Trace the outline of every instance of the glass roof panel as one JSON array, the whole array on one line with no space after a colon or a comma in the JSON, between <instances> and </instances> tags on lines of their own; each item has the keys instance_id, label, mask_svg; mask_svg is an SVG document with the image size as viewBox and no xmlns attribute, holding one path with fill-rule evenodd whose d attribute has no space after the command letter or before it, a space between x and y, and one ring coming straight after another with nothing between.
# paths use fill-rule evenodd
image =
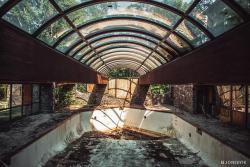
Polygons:
<instances>
[{"instance_id":1,"label":"glass roof panel","mask_svg":"<svg viewBox=\"0 0 250 167\"><path fill-rule=\"evenodd\" d=\"M117 55L117 56L105 58L103 60L106 62L111 62L117 60L122 60L120 61L126 60L124 61L128 60L132 60L131 61L133 60L137 62L138 63L142 63L143 60L141 60L134 56L132 57L128 55ZM146 66L150 68L153 68L157 66L157 65L147 62L148 63L144 64ZM96 68L99 66L96 64L92 65L89 67Z\"/></svg>"},{"instance_id":2,"label":"glass roof panel","mask_svg":"<svg viewBox=\"0 0 250 167\"><path fill-rule=\"evenodd\" d=\"M77 33L74 33L72 34L62 41L60 43L56 48L58 50L64 53L74 44L81 39Z\"/></svg>"},{"instance_id":3,"label":"glass roof panel","mask_svg":"<svg viewBox=\"0 0 250 167\"><path fill-rule=\"evenodd\" d=\"M35 32L39 27L52 17L58 13L55 9L49 2L48 0L22 0L4 15L3 18L5 20L19 28L31 34Z\"/></svg>"},{"instance_id":4,"label":"glass roof panel","mask_svg":"<svg viewBox=\"0 0 250 167\"><path fill-rule=\"evenodd\" d=\"M1 7L9 0L0 0L0 7Z\"/></svg>"},{"instance_id":5,"label":"glass roof panel","mask_svg":"<svg viewBox=\"0 0 250 167\"><path fill-rule=\"evenodd\" d=\"M161 53L161 55L168 59L169 59L169 53L165 50L162 48L158 46L156 50L160 53Z\"/></svg>"},{"instance_id":6,"label":"glass roof panel","mask_svg":"<svg viewBox=\"0 0 250 167\"><path fill-rule=\"evenodd\" d=\"M159 7L143 3L133 2L117 1L119 2L108 2L90 6L88 7L83 8L71 13L68 15L75 25L78 26L90 21L114 16L134 16L151 20L165 25L168 27L172 27L180 18L181 17L175 14L170 11L163 9Z\"/></svg>"},{"instance_id":7,"label":"glass roof panel","mask_svg":"<svg viewBox=\"0 0 250 167\"><path fill-rule=\"evenodd\" d=\"M115 67L115 66L113 66L113 63L114 65L116 64L118 65L115 65L123 68L124 67L130 67L134 69L135 69L141 64L135 61L127 60L115 60L113 61L105 63L108 65L112 65L112 66ZM150 70L150 69L144 67L145 69Z\"/></svg>"},{"instance_id":8,"label":"glass roof panel","mask_svg":"<svg viewBox=\"0 0 250 167\"><path fill-rule=\"evenodd\" d=\"M96 50L95 48L96 52L104 51L102 50L108 49L114 47L119 47L123 48L124 46L134 48L143 50L148 52L149 53L152 51L144 47L137 45L129 43L118 43L116 44L111 44L104 46L101 47L97 49ZM90 52L92 53L89 53L86 55L84 57L85 60L90 58L91 56L91 59L86 62L87 65L95 58L99 56L95 55L94 56L94 52ZM98 55L101 55L101 53L98 53ZM86 61L81 61L84 62Z\"/></svg>"},{"instance_id":9,"label":"glass roof panel","mask_svg":"<svg viewBox=\"0 0 250 167\"><path fill-rule=\"evenodd\" d=\"M129 44L133 47L137 49L141 49L144 51L141 51L133 50L133 48L129 49L131 48L124 48L126 49L121 48L113 49L111 51L122 51L120 50L127 52L125 51L130 52L128 51L135 52L133 51L140 53L138 54L143 54L145 58L151 53L151 50L148 49L140 46L139 45L137 46L138 45L133 46L133 44ZM150 57L150 60L155 63L157 64L161 63L165 63L166 61L163 57L156 53L153 53L153 56ZM97 55L101 56L110 52L110 51L111 50L106 50L108 51L105 51ZM91 53L91 55L89 54L85 57L89 57L87 58L94 56L92 57L97 57L92 55L95 53ZM109 48L110 46L110 45L103 47L102 47L101 51L104 47L105 50L105 48ZM86 63L88 64L90 63L92 59L91 60ZM121 52L117 52L118 55ZM119 44L117 45L121 45L123 44ZM126 44L125 44L125 45L129 46ZM111 44L114 45L116 44Z\"/></svg>"},{"instance_id":10,"label":"glass roof panel","mask_svg":"<svg viewBox=\"0 0 250 167\"><path fill-rule=\"evenodd\" d=\"M204 43L208 41L209 39L201 30L188 21L186 20L184 20L177 28L176 30L178 34L182 35L185 38L194 46L197 47Z\"/></svg>"},{"instance_id":11,"label":"glass roof panel","mask_svg":"<svg viewBox=\"0 0 250 167\"><path fill-rule=\"evenodd\" d=\"M159 61L163 64L166 63L166 60L161 56L154 52L155 53L151 53L153 54L147 59L153 61L153 59L161 60ZM159 65L161 65L160 63Z\"/></svg>"},{"instance_id":12,"label":"glass roof panel","mask_svg":"<svg viewBox=\"0 0 250 167\"><path fill-rule=\"evenodd\" d=\"M102 57L103 60L106 60L106 58L116 58L114 57L126 59L127 58L134 58L141 62L143 62L144 61L146 57L133 53L125 52L123 53L113 53L103 56ZM157 66L161 65L161 63L153 58L151 59L147 59L149 60L148 63L149 64L151 65L149 66L153 66L157 65Z\"/></svg>"},{"instance_id":13,"label":"glass roof panel","mask_svg":"<svg viewBox=\"0 0 250 167\"><path fill-rule=\"evenodd\" d=\"M71 30L72 30L72 27L68 24L64 18L62 18L60 19L49 26L41 33L38 36L38 38L46 43L51 46L56 43L56 42L59 38L63 36Z\"/></svg>"},{"instance_id":14,"label":"glass roof panel","mask_svg":"<svg viewBox=\"0 0 250 167\"><path fill-rule=\"evenodd\" d=\"M93 56L86 62L85 63L86 65L91 66L93 61L96 59L99 59L101 61L100 57L98 56Z\"/></svg>"},{"instance_id":15,"label":"glass roof panel","mask_svg":"<svg viewBox=\"0 0 250 167\"><path fill-rule=\"evenodd\" d=\"M75 55L74 56L75 59L80 60L83 55L88 51L92 49L88 46L86 47L85 47L79 52ZM85 60L84 58L83 60Z\"/></svg>"},{"instance_id":16,"label":"glass roof panel","mask_svg":"<svg viewBox=\"0 0 250 167\"><path fill-rule=\"evenodd\" d=\"M120 28L118 27L129 28L134 28L139 29L144 31L153 32L157 35L161 37L164 37L166 34L167 32L168 31L157 26L149 24L144 22L138 21L129 20L125 19L118 19L116 20L105 21L103 22L97 23L93 25L91 25L80 30L80 31L84 37L85 36L91 33L97 32L97 31L106 29L111 28L116 28L114 27Z\"/></svg>"},{"instance_id":17,"label":"glass roof panel","mask_svg":"<svg viewBox=\"0 0 250 167\"><path fill-rule=\"evenodd\" d=\"M131 57L133 57L133 56L137 58L138 60L143 61L145 58L146 57L138 54L137 54L129 52L121 52L117 53L113 53L107 54L101 57L103 58L103 59L111 57L117 57L126 58L126 54L127 55Z\"/></svg>"},{"instance_id":18,"label":"glass roof panel","mask_svg":"<svg viewBox=\"0 0 250 167\"><path fill-rule=\"evenodd\" d=\"M160 46L163 48L165 48L170 50L173 54L178 55L178 52L172 48L172 46L167 45L169 44L163 43L161 41Z\"/></svg>"},{"instance_id":19,"label":"glass roof panel","mask_svg":"<svg viewBox=\"0 0 250 167\"><path fill-rule=\"evenodd\" d=\"M134 48L117 48L115 49L111 49L103 52L99 55L104 55L109 53L118 52L116 53L125 52L129 52L138 54L143 55L146 57L146 56L150 53L143 50L138 50Z\"/></svg>"},{"instance_id":20,"label":"glass roof panel","mask_svg":"<svg viewBox=\"0 0 250 167\"><path fill-rule=\"evenodd\" d=\"M68 55L71 56L82 47L86 45L86 43L85 42L81 42L80 44L75 47L70 51Z\"/></svg>"},{"instance_id":21,"label":"glass roof panel","mask_svg":"<svg viewBox=\"0 0 250 167\"><path fill-rule=\"evenodd\" d=\"M190 5L195 1L193 0L155 0L155 1L163 3L173 7L177 9L182 11L186 11Z\"/></svg>"},{"instance_id":22,"label":"glass roof panel","mask_svg":"<svg viewBox=\"0 0 250 167\"><path fill-rule=\"evenodd\" d=\"M181 52L190 51L191 49L182 39L173 34L172 33L169 37L168 39L167 37L167 41L175 47Z\"/></svg>"},{"instance_id":23,"label":"glass roof panel","mask_svg":"<svg viewBox=\"0 0 250 167\"><path fill-rule=\"evenodd\" d=\"M56 3L57 1L57 3L60 7L61 9L65 10L69 8L84 2L91 1L89 0L55 0Z\"/></svg>"},{"instance_id":24,"label":"glass roof panel","mask_svg":"<svg viewBox=\"0 0 250 167\"><path fill-rule=\"evenodd\" d=\"M250 13L250 0L235 0L246 12Z\"/></svg>"},{"instance_id":25,"label":"glass roof panel","mask_svg":"<svg viewBox=\"0 0 250 167\"><path fill-rule=\"evenodd\" d=\"M108 62L114 60L137 60L139 62L143 62L143 60L137 57L137 56L125 54L126 55L114 55L110 57L102 57L102 59L106 62Z\"/></svg>"},{"instance_id":26,"label":"glass roof panel","mask_svg":"<svg viewBox=\"0 0 250 167\"><path fill-rule=\"evenodd\" d=\"M98 52L106 48L115 47L121 47L122 48L124 46L135 48L143 50L150 52L151 50L142 46L130 43L114 43L116 44L111 44L97 48L96 51Z\"/></svg>"},{"instance_id":27,"label":"glass roof panel","mask_svg":"<svg viewBox=\"0 0 250 167\"><path fill-rule=\"evenodd\" d=\"M157 45L149 41L144 40L139 38L131 37L125 37L119 36L121 37L112 37L103 39L95 42L91 44L92 46L96 47L104 43L118 41L129 41L134 42L141 43L148 46L152 48L156 46Z\"/></svg>"},{"instance_id":28,"label":"glass roof panel","mask_svg":"<svg viewBox=\"0 0 250 167\"><path fill-rule=\"evenodd\" d=\"M82 57L82 58L81 62L84 63L91 57L94 56L95 52L93 51L89 52L91 53L86 54L89 50L85 52L85 54L81 55L85 57ZM97 57L96 55L95 57Z\"/></svg>"},{"instance_id":29,"label":"glass roof panel","mask_svg":"<svg viewBox=\"0 0 250 167\"><path fill-rule=\"evenodd\" d=\"M220 0L202 0L194 9L190 14L191 16L199 22L206 28L215 36L218 36L243 22L243 20L230 8L224 3Z\"/></svg>"},{"instance_id":30,"label":"glass roof panel","mask_svg":"<svg viewBox=\"0 0 250 167\"><path fill-rule=\"evenodd\" d=\"M130 36L128 35L133 36L144 38L158 43L159 42L161 42L155 38L142 34L133 32L109 32L111 33L106 33L95 37L88 40L91 44L92 41L98 40L97 39L106 37L115 36L119 36L117 35L122 36Z\"/></svg>"}]
</instances>

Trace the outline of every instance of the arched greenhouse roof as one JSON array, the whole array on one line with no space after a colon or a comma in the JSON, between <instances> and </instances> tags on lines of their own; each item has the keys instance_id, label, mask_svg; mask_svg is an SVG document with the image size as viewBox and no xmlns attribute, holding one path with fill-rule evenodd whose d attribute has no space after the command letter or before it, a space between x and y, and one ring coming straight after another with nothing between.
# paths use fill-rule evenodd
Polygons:
<instances>
[{"instance_id":1,"label":"arched greenhouse roof","mask_svg":"<svg viewBox=\"0 0 250 167\"><path fill-rule=\"evenodd\" d=\"M215 39L244 23L249 18L250 10L250 0L129 0L125 1L111 0L0 0L0 14L2 19L59 52L78 61L85 66L87 66L101 73L106 74L113 68L129 68L143 75L192 51Z\"/></svg>"}]
</instances>

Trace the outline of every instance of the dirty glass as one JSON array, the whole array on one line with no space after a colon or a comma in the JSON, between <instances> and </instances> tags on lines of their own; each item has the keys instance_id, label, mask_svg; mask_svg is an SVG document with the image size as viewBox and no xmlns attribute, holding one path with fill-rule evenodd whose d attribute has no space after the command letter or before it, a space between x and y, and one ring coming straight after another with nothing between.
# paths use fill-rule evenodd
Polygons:
<instances>
[{"instance_id":1,"label":"dirty glass","mask_svg":"<svg viewBox=\"0 0 250 167\"><path fill-rule=\"evenodd\" d=\"M236 111L243 112L245 112L245 86L232 86L232 109Z\"/></svg>"},{"instance_id":2,"label":"dirty glass","mask_svg":"<svg viewBox=\"0 0 250 167\"><path fill-rule=\"evenodd\" d=\"M195 0L156 0L154 1L160 2L175 8L182 11L186 11L194 1Z\"/></svg>"},{"instance_id":3,"label":"dirty glass","mask_svg":"<svg viewBox=\"0 0 250 167\"><path fill-rule=\"evenodd\" d=\"M4 15L3 18L5 20L17 27L31 34L33 33L42 25L52 17L58 13L54 7L50 4L48 0L22 0L15 6Z\"/></svg>"},{"instance_id":4,"label":"dirty glass","mask_svg":"<svg viewBox=\"0 0 250 167\"><path fill-rule=\"evenodd\" d=\"M144 40L139 38L133 37L125 37L119 36L121 37L112 37L103 39L98 41L94 43L92 43L92 46L97 47L100 45L103 45L101 44L109 42L122 41L126 41L131 42L142 43L142 44L147 46L151 48L153 48L157 45L149 41Z\"/></svg>"},{"instance_id":5,"label":"dirty glass","mask_svg":"<svg viewBox=\"0 0 250 167\"><path fill-rule=\"evenodd\" d=\"M246 12L250 13L250 0L235 0L237 4L238 3Z\"/></svg>"},{"instance_id":6,"label":"dirty glass","mask_svg":"<svg viewBox=\"0 0 250 167\"><path fill-rule=\"evenodd\" d=\"M72 34L62 41L60 43L56 48L58 50L64 53L74 44L81 39L77 33L74 33Z\"/></svg>"},{"instance_id":7,"label":"dirty glass","mask_svg":"<svg viewBox=\"0 0 250 167\"><path fill-rule=\"evenodd\" d=\"M192 17L200 23L211 32L214 36L218 36L227 31L233 28L243 22L243 20L230 8L224 3L220 0L202 0L194 9L190 14L191 18Z\"/></svg>"},{"instance_id":8,"label":"dirty glass","mask_svg":"<svg viewBox=\"0 0 250 167\"><path fill-rule=\"evenodd\" d=\"M138 33L134 32L126 32L120 31L122 32L113 32L107 33L94 37L90 39L89 38L89 42L91 42L101 38L115 36L119 35L120 36L134 36L144 38L155 42L159 42L159 40L155 38L148 35Z\"/></svg>"},{"instance_id":9,"label":"dirty glass","mask_svg":"<svg viewBox=\"0 0 250 167\"><path fill-rule=\"evenodd\" d=\"M9 0L0 0L0 7L1 7Z\"/></svg>"},{"instance_id":10,"label":"dirty glass","mask_svg":"<svg viewBox=\"0 0 250 167\"><path fill-rule=\"evenodd\" d=\"M84 37L92 33L94 33L98 31L107 29L111 28L115 28L119 29L120 27L125 28L132 28L153 33L161 37L164 37L168 31L164 29L154 25L144 22L131 20L123 19L116 19L118 20L113 20L100 22L93 25L88 26L81 29L80 31Z\"/></svg>"},{"instance_id":11,"label":"dirty glass","mask_svg":"<svg viewBox=\"0 0 250 167\"><path fill-rule=\"evenodd\" d=\"M55 0L55 2L59 5L61 9L65 10L69 8L79 4L82 3L89 1L91 0Z\"/></svg>"},{"instance_id":12,"label":"dirty glass","mask_svg":"<svg viewBox=\"0 0 250 167\"><path fill-rule=\"evenodd\" d=\"M231 103L230 105L230 90L231 92L230 86L226 86L227 85L223 86L217 86L217 89L218 95L220 99L221 105L226 107L230 107Z\"/></svg>"},{"instance_id":13,"label":"dirty glass","mask_svg":"<svg viewBox=\"0 0 250 167\"><path fill-rule=\"evenodd\" d=\"M185 41L184 41L179 37L173 34L172 34L167 38L167 42L168 42L178 50L181 52L190 51L191 49Z\"/></svg>"},{"instance_id":14,"label":"dirty glass","mask_svg":"<svg viewBox=\"0 0 250 167\"><path fill-rule=\"evenodd\" d=\"M147 19L154 21L155 21L168 27L172 27L180 18L181 17L175 14L170 11L151 5L143 3L132 2L128 2L122 1L124 2L111 2L98 4L83 8L71 13L68 15L75 25L78 26L88 22L91 21L99 19L106 18L114 16L129 16L142 18Z\"/></svg>"},{"instance_id":15,"label":"dirty glass","mask_svg":"<svg viewBox=\"0 0 250 167\"><path fill-rule=\"evenodd\" d=\"M64 18L62 18L48 26L43 32L38 35L38 38L46 43L51 46L61 37L62 37L71 30L72 30L72 27L68 24Z\"/></svg>"},{"instance_id":16,"label":"dirty glass","mask_svg":"<svg viewBox=\"0 0 250 167\"><path fill-rule=\"evenodd\" d=\"M181 35L189 41L193 46L197 47L203 44L209 40L209 38L198 28L188 21L186 20L185 20L181 22L181 24L177 27L176 32Z\"/></svg>"},{"instance_id":17,"label":"dirty glass","mask_svg":"<svg viewBox=\"0 0 250 167\"><path fill-rule=\"evenodd\" d=\"M85 42L81 42L80 44L75 47L70 51L68 55L72 56L73 55L80 49L83 47L87 47L86 43Z\"/></svg>"},{"instance_id":18,"label":"dirty glass","mask_svg":"<svg viewBox=\"0 0 250 167\"><path fill-rule=\"evenodd\" d=\"M0 84L0 110L5 108L9 108L10 106L10 101L9 103L10 95L10 85L6 84Z\"/></svg>"},{"instance_id":19,"label":"dirty glass","mask_svg":"<svg viewBox=\"0 0 250 167\"><path fill-rule=\"evenodd\" d=\"M85 55L86 52L92 49L88 46L86 47L85 47L75 55L74 56L75 59L80 60L80 58L84 55Z\"/></svg>"}]
</instances>

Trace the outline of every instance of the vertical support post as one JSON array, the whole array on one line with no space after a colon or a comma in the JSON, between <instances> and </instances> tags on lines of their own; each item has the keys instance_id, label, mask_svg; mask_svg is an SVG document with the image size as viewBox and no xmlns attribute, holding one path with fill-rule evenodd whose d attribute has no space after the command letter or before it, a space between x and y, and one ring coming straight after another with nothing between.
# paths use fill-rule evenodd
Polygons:
<instances>
[{"instance_id":1,"label":"vertical support post","mask_svg":"<svg viewBox=\"0 0 250 167\"><path fill-rule=\"evenodd\" d=\"M130 96L130 100L132 97L132 89L131 88L133 80L132 78L129 78L129 85L130 83L129 88L130 88L129 90Z\"/></svg>"},{"instance_id":2,"label":"vertical support post","mask_svg":"<svg viewBox=\"0 0 250 167\"><path fill-rule=\"evenodd\" d=\"M39 111L37 112L41 112L41 85L39 83Z\"/></svg>"},{"instance_id":3,"label":"vertical support post","mask_svg":"<svg viewBox=\"0 0 250 167\"><path fill-rule=\"evenodd\" d=\"M9 103L10 107L8 108L10 108L9 113L9 119L11 122L12 116L12 84L10 84L10 102L9 100L10 104Z\"/></svg>"},{"instance_id":4,"label":"vertical support post","mask_svg":"<svg viewBox=\"0 0 250 167\"><path fill-rule=\"evenodd\" d=\"M117 98L117 79L115 79L115 98Z\"/></svg>"},{"instance_id":5,"label":"vertical support post","mask_svg":"<svg viewBox=\"0 0 250 167\"><path fill-rule=\"evenodd\" d=\"M23 118L24 112L23 114L24 104L24 87L22 83L22 102L21 106L22 104L21 109L21 115Z\"/></svg>"},{"instance_id":6,"label":"vertical support post","mask_svg":"<svg viewBox=\"0 0 250 167\"><path fill-rule=\"evenodd\" d=\"M249 99L248 94L249 94L248 89L248 85L246 85L245 88L245 127L248 128L248 97Z\"/></svg>"},{"instance_id":7,"label":"vertical support post","mask_svg":"<svg viewBox=\"0 0 250 167\"><path fill-rule=\"evenodd\" d=\"M230 85L230 122L233 123L233 110L232 103L233 93L232 95L233 91L233 87L234 86Z\"/></svg>"},{"instance_id":8,"label":"vertical support post","mask_svg":"<svg viewBox=\"0 0 250 167\"><path fill-rule=\"evenodd\" d=\"M31 115L33 112L33 84L30 84L31 90L31 95L30 93L31 99L31 105L30 103Z\"/></svg>"}]
</instances>

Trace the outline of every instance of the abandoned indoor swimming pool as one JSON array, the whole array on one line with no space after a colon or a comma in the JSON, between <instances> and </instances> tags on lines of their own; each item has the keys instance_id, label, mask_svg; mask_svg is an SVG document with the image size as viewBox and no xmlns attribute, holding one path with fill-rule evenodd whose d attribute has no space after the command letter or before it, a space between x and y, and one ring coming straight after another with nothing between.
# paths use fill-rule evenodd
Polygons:
<instances>
[{"instance_id":1,"label":"abandoned indoor swimming pool","mask_svg":"<svg viewBox=\"0 0 250 167\"><path fill-rule=\"evenodd\" d=\"M237 150L233 149L228 145L223 143L215 137L191 124L183 119L179 112L170 107L164 112L162 111L132 108L119 108L101 109L90 111L85 111L65 117L62 121L46 133L33 140L10 156L8 162L11 167L26 166L24 167L41 166L47 167L60 166L66 167L69 166L127 166L161 166L165 167L186 166L219 166L221 160L236 159L242 164L249 163L249 158ZM42 119L49 121L42 117L29 120L31 122L36 122ZM224 138L229 137L225 134ZM1 133L0 138L3 137Z\"/></svg>"},{"instance_id":2,"label":"abandoned indoor swimming pool","mask_svg":"<svg viewBox=\"0 0 250 167\"><path fill-rule=\"evenodd\" d=\"M250 49L249 45L250 33L250 0L0 0L0 167L198 167L250 167Z\"/></svg>"}]
</instances>

